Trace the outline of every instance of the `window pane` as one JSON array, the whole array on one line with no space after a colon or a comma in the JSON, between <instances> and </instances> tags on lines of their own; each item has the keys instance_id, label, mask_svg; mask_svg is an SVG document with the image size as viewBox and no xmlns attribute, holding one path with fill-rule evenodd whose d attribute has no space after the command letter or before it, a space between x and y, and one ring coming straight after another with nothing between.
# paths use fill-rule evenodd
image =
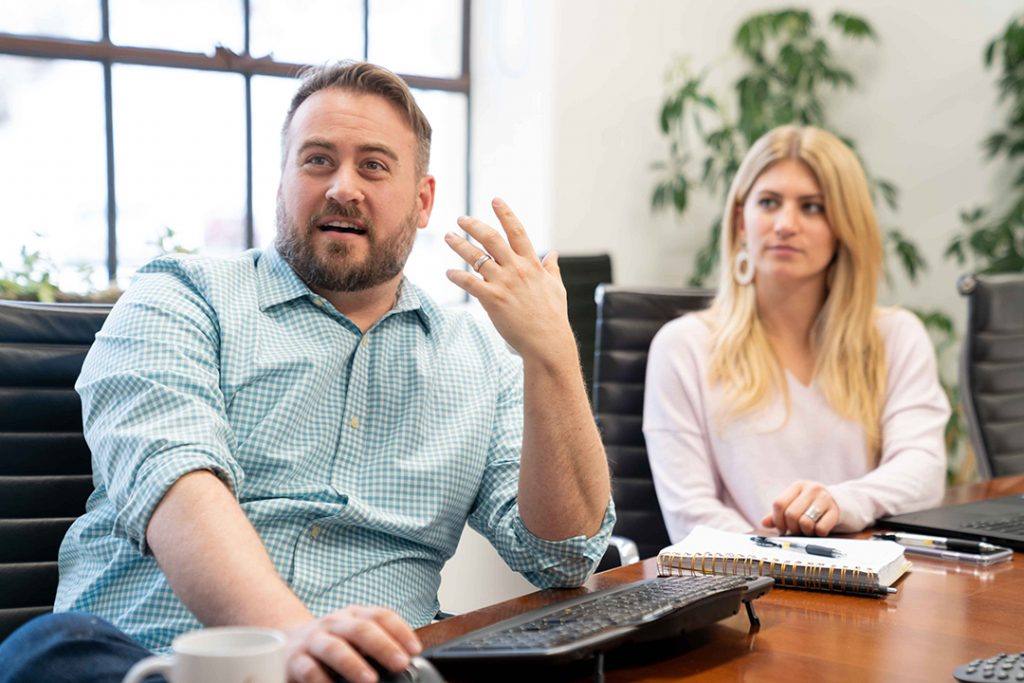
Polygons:
<instances>
[{"instance_id":1,"label":"window pane","mask_svg":"<svg viewBox=\"0 0 1024 683\"><path fill-rule=\"evenodd\" d=\"M276 196L280 175L280 131L291 99L298 85L297 79L254 76L252 80L253 106L253 150L254 226L257 246L266 247L272 243L276 232Z\"/></svg>"},{"instance_id":2,"label":"window pane","mask_svg":"<svg viewBox=\"0 0 1024 683\"><path fill-rule=\"evenodd\" d=\"M239 54L243 49L244 28L241 0L110 0L110 30L112 43L123 45L153 47L212 54L216 45L221 44Z\"/></svg>"},{"instance_id":3,"label":"window pane","mask_svg":"<svg viewBox=\"0 0 1024 683\"><path fill-rule=\"evenodd\" d=\"M362 59L364 53L363 18L363 0L305 0L300 3L281 0L251 0L251 54L260 57L271 54L276 61L313 64L348 59Z\"/></svg>"},{"instance_id":4,"label":"window pane","mask_svg":"<svg viewBox=\"0 0 1024 683\"><path fill-rule=\"evenodd\" d=\"M101 66L93 63L0 56L0 227L0 265L7 270L21 270L21 246L38 251L56 265L55 279L62 288L75 291L91 287L106 287L106 189L103 79ZM80 276L79 268L93 268L92 280Z\"/></svg>"},{"instance_id":5,"label":"window pane","mask_svg":"<svg viewBox=\"0 0 1024 683\"><path fill-rule=\"evenodd\" d=\"M458 77L461 73L462 0L369 0L369 61L381 64L398 73L444 77Z\"/></svg>"},{"instance_id":6,"label":"window pane","mask_svg":"<svg viewBox=\"0 0 1024 683\"><path fill-rule=\"evenodd\" d=\"M100 0L48 0L44 2L29 0L0 0L0 31L4 32L57 37L67 37L88 40L99 40L101 36Z\"/></svg>"},{"instance_id":7,"label":"window pane","mask_svg":"<svg viewBox=\"0 0 1024 683\"><path fill-rule=\"evenodd\" d=\"M245 175L244 81L240 75L142 66L114 65L113 79L119 280L123 285L135 269L160 253L155 243L169 229L174 232L173 245L210 253L234 253L244 249Z\"/></svg>"},{"instance_id":8,"label":"window pane","mask_svg":"<svg viewBox=\"0 0 1024 683\"><path fill-rule=\"evenodd\" d=\"M417 101L431 123L433 130L431 151L430 172L436 179L436 195L430 223L426 229L419 231L416 243L405 271L407 275L440 303L453 303L464 300L464 292L449 281L445 275L446 269L462 267L463 261L444 243L443 236L448 231L460 231L455 220L466 213L466 170L467 104L465 95L436 91L414 91ZM487 221L493 217L480 217Z\"/></svg>"}]
</instances>

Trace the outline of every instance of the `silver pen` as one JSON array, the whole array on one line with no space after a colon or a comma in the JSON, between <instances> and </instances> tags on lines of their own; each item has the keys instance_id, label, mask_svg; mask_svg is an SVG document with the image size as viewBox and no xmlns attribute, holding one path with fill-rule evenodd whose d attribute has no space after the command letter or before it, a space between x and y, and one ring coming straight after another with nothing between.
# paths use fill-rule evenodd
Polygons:
<instances>
[{"instance_id":1,"label":"silver pen","mask_svg":"<svg viewBox=\"0 0 1024 683\"><path fill-rule=\"evenodd\" d=\"M897 532L874 533L873 538L881 540L891 540L908 547L935 548L945 550L981 554L995 553L1004 549L1002 547L984 542L961 539L939 537Z\"/></svg>"}]
</instances>

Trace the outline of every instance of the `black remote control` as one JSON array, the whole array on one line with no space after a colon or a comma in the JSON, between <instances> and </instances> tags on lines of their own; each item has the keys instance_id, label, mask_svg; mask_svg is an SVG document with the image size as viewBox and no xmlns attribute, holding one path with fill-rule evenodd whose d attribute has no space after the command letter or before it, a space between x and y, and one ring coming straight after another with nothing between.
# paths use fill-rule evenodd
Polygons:
<instances>
[{"instance_id":1,"label":"black remote control","mask_svg":"<svg viewBox=\"0 0 1024 683\"><path fill-rule=\"evenodd\" d=\"M1000 653L987 659L976 659L966 664L959 666L953 673L956 680L966 683L981 683L1024 682L1024 652L1010 653Z\"/></svg>"}]
</instances>

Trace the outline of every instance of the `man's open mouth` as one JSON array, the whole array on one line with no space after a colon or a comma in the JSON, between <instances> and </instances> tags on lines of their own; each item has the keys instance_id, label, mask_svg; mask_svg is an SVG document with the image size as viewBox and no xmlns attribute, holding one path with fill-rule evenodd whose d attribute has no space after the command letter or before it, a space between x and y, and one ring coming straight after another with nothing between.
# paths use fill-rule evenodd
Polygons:
<instances>
[{"instance_id":1,"label":"man's open mouth","mask_svg":"<svg viewBox=\"0 0 1024 683\"><path fill-rule=\"evenodd\" d=\"M337 220L321 224L318 226L321 231L330 232L347 233L360 235L364 235L368 232L356 224L348 221L337 221Z\"/></svg>"}]
</instances>

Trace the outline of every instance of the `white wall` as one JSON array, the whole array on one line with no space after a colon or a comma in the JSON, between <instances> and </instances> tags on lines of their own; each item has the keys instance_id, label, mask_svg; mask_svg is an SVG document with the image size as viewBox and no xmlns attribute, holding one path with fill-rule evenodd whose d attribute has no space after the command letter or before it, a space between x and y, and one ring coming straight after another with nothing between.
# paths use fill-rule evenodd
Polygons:
<instances>
[{"instance_id":1,"label":"white wall","mask_svg":"<svg viewBox=\"0 0 1024 683\"><path fill-rule=\"evenodd\" d=\"M812 6L820 25L836 7L865 17L878 33L879 44L834 41L838 53L858 77L858 91L837 96L828 110L835 128L857 141L873 172L896 183L903 195L898 215L881 214L883 225L899 225L922 249L932 269L917 287L899 282L885 298L901 305L943 308L962 324L962 307L953 287L959 268L940 257L962 209L990 201L1002 185L998 167L983 164L980 141L1000 123L993 75L982 68L983 47L1021 7L1015 0L874 0L801 2L692 0L558 0L477 0L473 6L473 212L485 216L490 196L501 194L520 212L539 249L553 247L564 253L610 252L619 284L677 286L683 284L712 217L720 210L716 200L697 198L683 222L669 214L652 214L649 199L656 178L649 165L667 153L656 124L668 68L677 56L689 55L696 70L713 65L709 81L723 96L737 74L728 53L736 26L746 15L769 7ZM529 590L526 583L506 570L480 537L470 532L444 576L441 595L443 607L460 611Z\"/></svg>"},{"instance_id":2,"label":"white wall","mask_svg":"<svg viewBox=\"0 0 1024 683\"><path fill-rule=\"evenodd\" d=\"M711 81L723 95L735 76L727 52L739 20L757 10L801 4L759 1L726 3L709 0L626 2L611 0L564 0L556 4L554 75L553 219L552 246L565 252L610 250L618 282L625 284L680 285L688 274L695 246L702 243L706 227L720 208L705 201L681 221L667 214L653 215L648 204L655 177L648 164L665 156L665 145L656 127L666 69L675 56L690 55L694 69L716 64ZM942 260L941 252L958 223L959 210L991 199L998 168L983 164L980 140L999 124L993 75L982 68L984 46L1021 7L1013 0L926 0L829 2L808 3L821 25L836 7L865 17L877 31L879 44L834 41L837 51L858 78L858 91L837 96L828 108L835 128L853 138L875 173L893 181L903 193L899 215L883 215L883 224L900 225L921 247L932 268L924 284L915 288L900 287L890 299L900 304L941 307L958 316L961 309L953 287L958 269Z\"/></svg>"}]
</instances>

